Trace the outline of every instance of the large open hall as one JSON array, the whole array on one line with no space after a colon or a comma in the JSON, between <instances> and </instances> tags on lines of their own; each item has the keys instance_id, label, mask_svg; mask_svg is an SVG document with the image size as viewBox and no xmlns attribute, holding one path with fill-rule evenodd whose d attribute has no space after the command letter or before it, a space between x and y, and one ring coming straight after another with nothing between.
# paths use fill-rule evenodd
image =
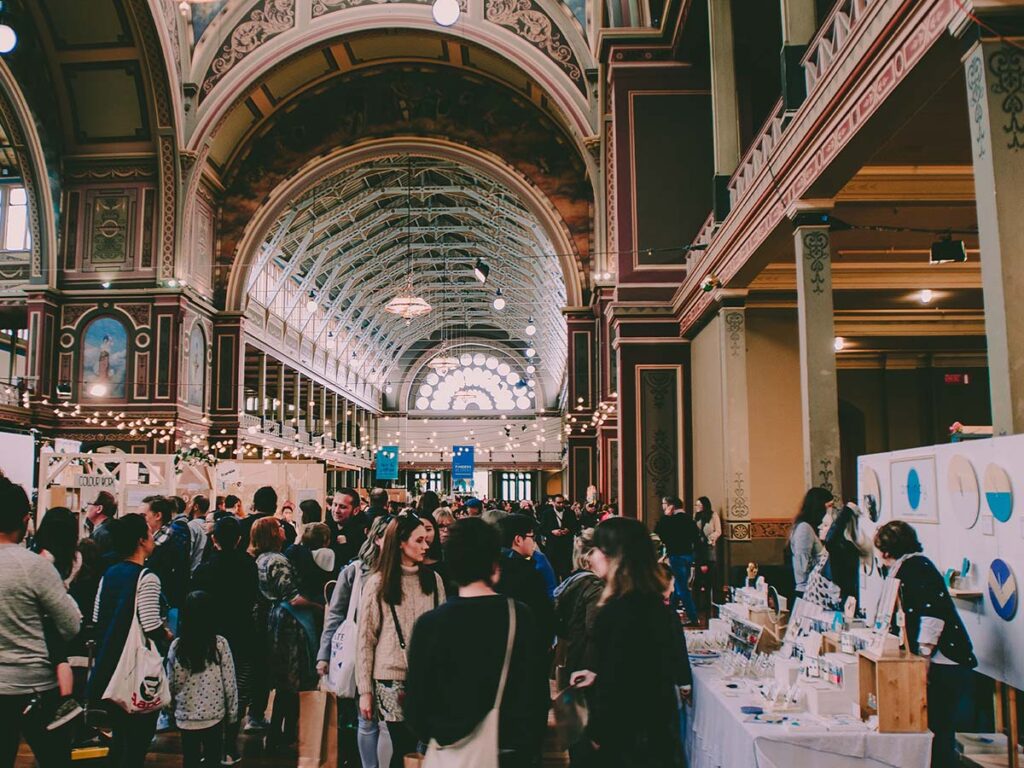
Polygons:
<instances>
[{"instance_id":1,"label":"large open hall","mask_svg":"<svg viewBox=\"0 0 1024 768\"><path fill-rule=\"evenodd\" d=\"M1024 0L0 0L0 768L1024 768L1024 619L1016 572L1024 576Z\"/></svg>"}]
</instances>

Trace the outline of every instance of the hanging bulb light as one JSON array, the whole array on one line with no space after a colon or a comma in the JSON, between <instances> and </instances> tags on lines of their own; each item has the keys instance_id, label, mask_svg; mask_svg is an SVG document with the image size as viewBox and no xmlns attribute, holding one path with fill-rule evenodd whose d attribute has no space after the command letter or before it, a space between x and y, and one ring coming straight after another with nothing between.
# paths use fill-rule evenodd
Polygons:
<instances>
[{"instance_id":1,"label":"hanging bulb light","mask_svg":"<svg viewBox=\"0 0 1024 768\"><path fill-rule=\"evenodd\" d=\"M536 332L536 327L533 320L532 316L528 319L528 323L525 329L525 333L529 336L533 336Z\"/></svg>"},{"instance_id":2,"label":"hanging bulb light","mask_svg":"<svg viewBox=\"0 0 1024 768\"><path fill-rule=\"evenodd\" d=\"M474 266L474 274L477 280L482 284L486 282L489 274L489 266L482 259L478 257Z\"/></svg>"},{"instance_id":3,"label":"hanging bulb light","mask_svg":"<svg viewBox=\"0 0 1024 768\"><path fill-rule=\"evenodd\" d=\"M461 12L459 4L459 0L434 0L432 7L432 15L435 22L441 26L449 27L455 24L459 19Z\"/></svg>"},{"instance_id":4,"label":"hanging bulb light","mask_svg":"<svg viewBox=\"0 0 1024 768\"><path fill-rule=\"evenodd\" d=\"M493 306L495 310L500 311L504 309L506 305L506 301L504 297L500 288L496 290L495 297L493 302Z\"/></svg>"},{"instance_id":5,"label":"hanging bulb light","mask_svg":"<svg viewBox=\"0 0 1024 768\"><path fill-rule=\"evenodd\" d=\"M525 353L528 358L532 358L535 354L535 349L531 347L527 347L525 351Z\"/></svg>"},{"instance_id":6,"label":"hanging bulb light","mask_svg":"<svg viewBox=\"0 0 1024 768\"><path fill-rule=\"evenodd\" d=\"M310 291L308 297L306 304L306 308L307 312L311 313L315 313L318 309L318 305L314 291Z\"/></svg>"}]
</instances>

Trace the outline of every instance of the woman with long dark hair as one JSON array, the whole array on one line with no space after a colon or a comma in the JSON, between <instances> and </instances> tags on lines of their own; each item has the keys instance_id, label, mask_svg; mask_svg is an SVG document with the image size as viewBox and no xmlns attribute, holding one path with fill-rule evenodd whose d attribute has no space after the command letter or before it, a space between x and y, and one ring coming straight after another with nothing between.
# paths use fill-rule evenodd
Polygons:
<instances>
[{"instance_id":1,"label":"woman with long dark hair","mask_svg":"<svg viewBox=\"0 0 1024 768\"><path fill-rule=\"evenodd\" d=\"M714 602L714 593L720 587L719 578L717 545L722 533L721 522L708 497L702 496L697 501L694 508L694 519L701 535L701 552L697 559L697 576L698 588L702 603L710 616L711 607Z\"/></svg>"},{"instance_id":2,"label":"woman with long dark hair","mask_svg":"<svg viewBox=\"0 0 1024 768\"><path fill-rule=\"evenodd\" d=\"M386 721L393 746L391 768L402 768L404 755L416 750L417 739L406 724L402 706L408 665L406 648L416 620L446 599L442 579L425 562L428 550L427 534L420 518L411 514L401 514L387 525L376 570L367 580L362 592L359 608L356 679L359 696L359 714L367 721L377 714L378 719Z\"/></svg>"},{"instance_id":3,"label":"woman with long dark hair","mask_svg":"<svg viewBox=\"0 0 1024 768\"><path fill-rule=\"evenodd\" d=\"M81 563L81 558L77 551L78 539L78 524L74 514L67 507L53 507L46 512L36 532L34 539L34 549L53 563L66 586L73 580Z\"/></svg>"},{"instance_id":4,"label":"woman with long dark hair","mask_svg":"<svg viewBox=\"0 0 1024 768\"><path fill-rule=\"evenodd\" d=\"M227 640L215 632L217 604L207 592L193 591L187 596L179 627L179 637L173 641L168 655L167 666L174 707L175 720L181 732L184 768L197 768L204 763L209 766L221 763L225 727L238 719L238 692L232 654Z\"/></svg>"},{"instance_id":5,"label":"woman with long dark hair","mask_svg":"<svg viewBox=\"0 0 1024 768\"><path fill-rule=\"evenodd\" d=\"M808 579L819 557L824 551L824 547L819 537L819 529L828 513L835 504L831 491L821 487L812 487L806 493L799 512L795 518L790 532L788 545L791 557L794 582L794 598L802 597L807 585Z\"/></svg>"},{"instance_id":6,"label":"woman with long dark hair","mask_svg":"<svg viewBox=\"0 0 1024 768\"><path fill-rule=\"evenodd\" d=\"M416 512L421 518L425 515L432 516L435 510L441 506L440 498L436 492L427 489L420 497L416 506Z\"/></svg>"},{"instance_id":7,"label":"woman with long dark hair","mask_svg":"<svg viewBox=\"0 0 1024 768\"><path fill-rule=\"evenodd\" d=\"M692 678L683 631L677 615L662 601L668 582L655 557L654 547L645 525L632 518L614 517L596 526L590 561L591 568L605 583L593 629L589 651L588 669L574 674L571 681L578 685L593 684L587 732L596 749L596 765L606 768L675 768L683 764L678 712L680 694L688 696Z\"/></svg>"}]
</instances>

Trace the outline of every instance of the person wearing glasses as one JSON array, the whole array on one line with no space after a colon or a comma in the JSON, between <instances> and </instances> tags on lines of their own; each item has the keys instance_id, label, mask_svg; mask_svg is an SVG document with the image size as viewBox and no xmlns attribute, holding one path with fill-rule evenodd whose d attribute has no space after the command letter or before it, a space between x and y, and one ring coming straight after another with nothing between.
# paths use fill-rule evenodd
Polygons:
<instances>
[{"instance_id":1,"label":"person wearing glasses","mask_svg":"<svg viewBox=\"0 0 1024 768\"><path fill-rule=\"evenodd\" d=\"M537 549L536 536L536 523L531 517L519 514L505 516L499 523L503 541L502 555L500 561L500 575L496 588L497 592L520 601L529 607L533 613L545 653L551 645L555 629L554 605L548 591L546 581L532 560Z\"/></svg>"}]
</instances>

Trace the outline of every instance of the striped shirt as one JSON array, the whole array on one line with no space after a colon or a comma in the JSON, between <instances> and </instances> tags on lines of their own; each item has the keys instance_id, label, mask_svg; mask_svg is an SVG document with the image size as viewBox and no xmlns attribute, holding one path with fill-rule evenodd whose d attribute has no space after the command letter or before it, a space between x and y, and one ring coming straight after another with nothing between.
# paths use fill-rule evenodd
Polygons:
<instances>
[{"instance_id":1,"label":"striped shirt","mask_svg":"<svg viewBox=\"0 0 1024 768\"><path fill-rule=\"evenodd\" d=\"M148 633L160 628L163 622L161 611L161 585L159 577L151 571L145 571L139 579L137 599L137 612L143 631ZM103 580L101 579L97 593L97 597L94 605L92 619L95 624L99 621L101 597L103 590Z\"/></svg>"}]
</instances>

